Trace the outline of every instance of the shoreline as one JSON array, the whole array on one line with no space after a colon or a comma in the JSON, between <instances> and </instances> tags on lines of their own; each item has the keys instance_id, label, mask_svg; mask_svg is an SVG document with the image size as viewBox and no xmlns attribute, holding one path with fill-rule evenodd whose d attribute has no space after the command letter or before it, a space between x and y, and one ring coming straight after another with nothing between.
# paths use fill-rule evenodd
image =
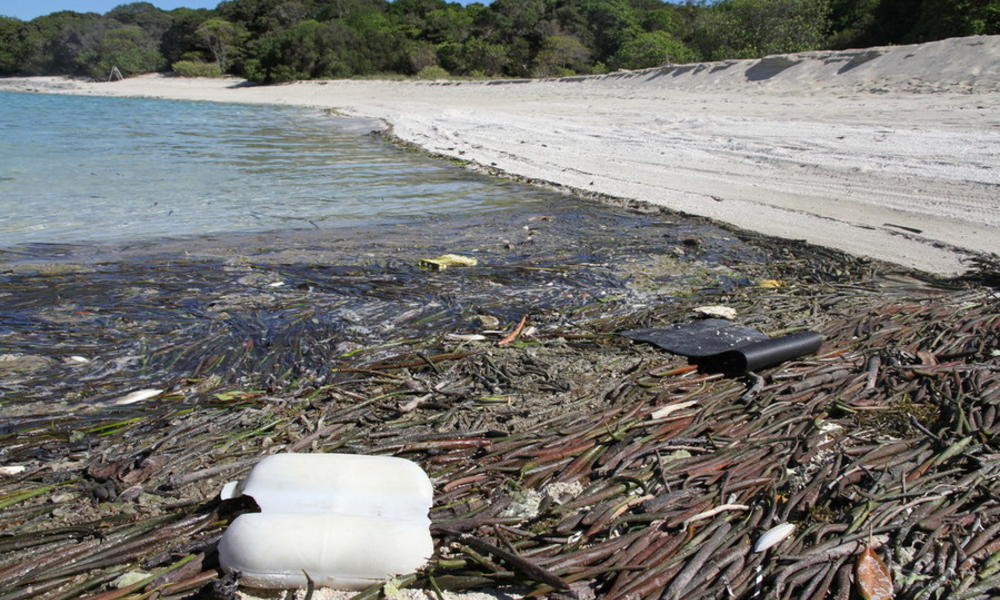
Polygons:
<instances>
[{"instance_id":1,"label":"shoreline","mask_svg":"<svg viewBox=\"0 0 1000 600\"><path fill-rule=\"evenodd\" d=\"M248 507L218 500L218 490L264 456L281 452L397 455L419 463L432 479L434 556L422 570L392 583L413 588L407 598L509 598L525 593L554 596L552 582L578 598L847 596L858 594L850 575L862 549L876 550L893 569L897 597L912 597L937 589L945 594L996 593L995 556L1000 507L994 488L1000 439L997 266L985 266L981 280L932 281L833 250L749 232L720 231L704 219L673 219L664 208L629 211L562 195L534 210L449 220L430 229L398 227L369 240L361 229L239 234L201 248L185 242L140 245L90 269L0 271L7 301L0 315L1 498L7 535L0 556L8 596L50 598L138 595L175 600L202 597L276 598L238 585L218 568L217 542L225 527ZM728 376L618 333L691 321L711 304L735 311L738 323L772 336L811 330L826 340L818 352L739 376ZM440 272L418 269L417 260L446 252L477 257L479 265ZM470 155L489 133L461 127L461 138L445 140ZM753 551L753 542L791 524L794 530L768 553ZM380 87L367 81L288 86L320 90ZM462 542L466 535L510 552L478 551ZM442 84L407 84L408 89L446 89ZM447 110L436 123L459 123ZM347 596L319 590L313 598ZM381 581L361 597L383 592Z\"/></svg>"},{"instance_id":2,"label":"shoreline","mask_svg":"<svg viewBox=\"0 0 1000 600\"><path fill-rule=\"evenodd\" d=\"M964 272L963 260L984 253L1000 253L1000 199L1000 70L989 62L1000 53L1000 36L979 36L918 45L839 52L823 52L560 79L472 82L437 82L357 80L314 81L272 86L246 86L238 79L186 79L153 74L111 83L93 83L50 77L0 80L4 90L313 107L385 123L385 134L434 156L458 160L490 173L586 195L646 203L786 239L796 239L945 276ZM928 73L923 80L911 76L922 68ZM943 61L951 67L932 69Z\"/></svg>"}]
</instances>

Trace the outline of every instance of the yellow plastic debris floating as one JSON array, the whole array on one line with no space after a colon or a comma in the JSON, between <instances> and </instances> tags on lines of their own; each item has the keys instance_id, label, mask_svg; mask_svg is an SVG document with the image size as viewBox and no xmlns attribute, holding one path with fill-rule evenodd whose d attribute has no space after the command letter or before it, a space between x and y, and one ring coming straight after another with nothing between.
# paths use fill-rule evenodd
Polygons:
<instances>
[{"instance_id":1,"label":"yellow plastic debris floating","mask_svg":"<svg viewBox=\"0 0 1000 600\"><path fill-rule=\"evenodd\" d=\"M429 258L421 259L419 263L420 267L438 271L444 270L449 267L464 266L475 266L479 263L475 258L452 254L446 254L435 258Z\"/></svg>"},{"instance_id":2,"label":"yellow plastic debris floating","mask_svg":"<svg viewBox=\"0 0 1000 600\"><path fill-rule=\"evenodd\" d=\"M787 286L787 283L781 280L773 279L764 279L759 282L758 285L759 288L772 289L783 288Z\"/></svg>"}]
</instances>

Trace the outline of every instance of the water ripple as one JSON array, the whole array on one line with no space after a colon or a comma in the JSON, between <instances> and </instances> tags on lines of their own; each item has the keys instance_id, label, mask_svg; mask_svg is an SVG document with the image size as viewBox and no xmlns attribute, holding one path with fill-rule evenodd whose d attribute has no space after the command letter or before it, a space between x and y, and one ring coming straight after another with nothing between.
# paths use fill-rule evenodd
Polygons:
<instances>
[{"instance_id":1,"label":"water ripple","mask_svg":"<svg viewBox=\"0 0 1000 600\"><path fill-rule=\"evenodd\" d=\"M304 109L153 100L0 93L0 212L0 245L130 240L331 225L367 225L400 221L416 215L486 212L519 204L529 205L543 201L546 194L525 186L512 186L451 165L405 152L364 133L374 127Z\"/></svg>"}]
</instances>

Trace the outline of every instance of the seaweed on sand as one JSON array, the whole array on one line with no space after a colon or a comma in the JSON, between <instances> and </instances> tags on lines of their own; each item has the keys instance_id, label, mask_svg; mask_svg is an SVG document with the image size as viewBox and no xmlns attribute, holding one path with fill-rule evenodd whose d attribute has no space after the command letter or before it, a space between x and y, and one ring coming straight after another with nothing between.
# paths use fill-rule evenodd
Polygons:
<instances>
[{"instance_id":1,"label":"seaweed on sand","mask_svg":"<svg viewBox=\"0 0 1000 600\"><path fill-rule=\"evenodd\" d=\"M227 322L180 303L172 309L203 341L199 347L150 346L149 382L166 389L165 395L141 405L114 406L125 380L112 373L82 384L101 407L66 401L58 411L43 409L27 388L9 387L3 409L12 413L0 432L0 463L25 469L0 479L0 598L209 598L219 577L212 547L236 509L213 499L222 481L244 474L261 455L289 451L389 454L414 459L428 471L437 489L432 517L437 553L425 569L399 583L434 590L509 587L536 595L617 598L849 598L855 557L870 544L892 568L896 598L990 598L1000 592L1000 497L997 486L1000 422L1000 301L995 290L971 285L935 285L805 246L777 251L756 242L759 252L778 258L723 277L695 296L645 296L624 284L604 303L578 296L565 304L529 294L515 316L488 302L497 292L468 272L450 310L427 306L393 325L396 337L356 337L353 346L330 352L349 326L316 331L303 323L330 316L310 301L275 295L292 315L289 339L229 336L258 312L232 309ZM685 320L691 307L711 302L735 307L745 323L772 334L810 327L828 340L820 354L736 379L695 371L683 360L616 336L618 330ZM360 267L334 278L329 267L285 265L273 281L347 287L392 269ZM477 332L472 316L497 311L502 329L480 341L443 334ZM764 552L752 552L760 534L786 521L797 526L791 535ZM532 291L534 269L559 265L521 262L496 267ZM778 276L790 285L774 289L730 285L731 279ZM506 347L496 343L526 311L532 326ZM352 323L364 325L402 313L391 303ZM282 376L254 381L232 356L262 365L259 371ZM120 574L140 570L149 575L118 591L109 586ZM410 287L387 275L385 297L407 297ZM127 295L139 314L162 307L137 292ZM283 371L309 358L310 347L320 347L312 373ZM168 283L184 290L191 272L165 268ZM76 315L72 309L58 309L61 316L113 320L115 315ZM73 390L68 384L45 396L48 403ZM424 274L425 293L445 297ZM613 271L597 270L610 283Z\"/></svg>"}]
</instances>

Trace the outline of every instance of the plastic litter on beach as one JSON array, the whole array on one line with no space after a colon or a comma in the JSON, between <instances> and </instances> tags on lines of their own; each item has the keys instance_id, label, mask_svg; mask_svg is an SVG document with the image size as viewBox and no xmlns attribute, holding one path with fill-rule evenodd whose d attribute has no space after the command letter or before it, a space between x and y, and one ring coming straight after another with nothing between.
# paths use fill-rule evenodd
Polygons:
<instances>
[{"instance_id":1,"label":"plastic litter on beach","mask_svg":"<svg viewBox=\"0 0 1000 600\"><path fill-rule=\"evenodd\" d=\"M781 280L771 279L763 279L758 283L758 287L765 289L776 289L786 287L787 283Z\"/></svg>"},{"instance_id":2,"label":"plastic litter on beach","mask_svg":"<svg viewBox=\"0 0 1000 600\"><path fill-rule=\"evenodd\" d=\"M704 318L719 318L729 320L734 320L737 316L737 311L731 307L719 305L711 305L707 306L694 307L693 312Z\"/></svg>"},{"instance_id":3,"label":"plastic litter on beach","mask_svg":"<svg viewBox=\"0 0 1000 600\"><path fill-rule=\"evenodd\" d=\"M817 352L824 341L821 335L811 332L800 332L776 338L770 338L756 330L736 325L721 319L707 319L690 323L673 325L667 328L656 328L621 331L620 335L638 341L651 343L670 352L690 357L708 369L732 373L753 371Z\"/></svg>"},{"instance_id":4,"label":"plastic litter on beach","mask_svg":"<svg viewBox=\"0 0 1000 600\"><path fill-rule=\"evenodd\" d=\"M440 271L450 267L469 266L477 266L478 260L472 257L463 256L454 254L446 254L435 258L426 258L420 260L419 265L423 268Z\"/></svg>"},{"instance_id":5,"label":"plastic litter on beach","mask_svg":"<svg viewBox=\"0 0 1000 600\"><path fill-rule=\"evenodd\" d=\"M8 465L6 466L0 466L0 477L10 477L18 475L22 473L27 470L27 467L23 465Z\"/></svg>"},{"instance_id":6,"label":"plastic litter on beach","mask_svg":"<svg viewBox=\"0 0 1000 600\"><path fill-rule=\"evenodd\" d=\"M219 544L220 563L226 572L238 572L242 584L264 588L305 587L310 584L341 589L361 589L395 575L404 575L421 567L433 553L429 516L434 490L425 472L410 460L394 457L336 454L286 454L271 455L257 464L243 483L227 483L220 496L224 500L243 495L253 498L262 512L239 515L225 532Z\"/></svg>"}]
</instances>

